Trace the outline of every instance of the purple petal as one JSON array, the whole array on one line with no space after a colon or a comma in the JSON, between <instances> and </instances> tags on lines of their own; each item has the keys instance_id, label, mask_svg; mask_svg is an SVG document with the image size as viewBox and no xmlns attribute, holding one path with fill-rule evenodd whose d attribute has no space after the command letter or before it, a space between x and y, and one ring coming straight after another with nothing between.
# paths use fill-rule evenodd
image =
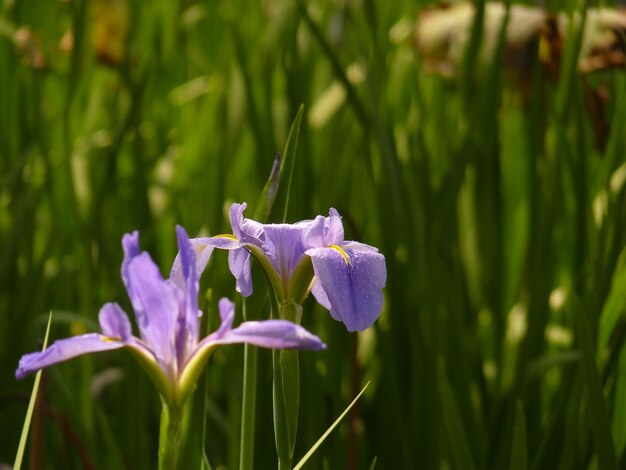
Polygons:
<instances>
[{"instance_id":1,"label":"purple petal","mask_svg":"<svg viewBox=\"0 0 626 470\"><path fill-rule=\"evenodd\" d=\"M235 315L235 305L229 298L224 297L220 299L218 307L221 321L221 325L217 331L210 336L213 338L220 338L224 336L227 332L231 330Z\"/></svg>"},{"instance_id":2,"label":"purple petal","mask_svg":"<svg viewBox=\"0 0 626 470\"><path fill-rule=\"evenodd\" d=\"M20 359L18 367L15 374L16 378L20 379L29 374L45 367L68 360L75 357L88 353L118 349L125 346L125 342L111 340L105 336L95 333L91 333L80 336L73 337L56 341L44 351L27 354Z\"/></svg>"},{"instance_id":3,"label":"purple petal","mask_svg":"<svg viewBox=\"0 0 626 470\"><path fill-rule=\"evenodd\" d=\"M135 231L130 234L125 234L122 239L122 243L124 254L124 258L122 263L121 272L122 280L132 300L131 292L132 288L129 282L128 277L128 266L133 258L139 254L139 231Z\"/></svg>"},{"instance_id":4,"label":"purple petal","mask_svg":"<svg viewBox=\"0 0 626 470\"><path fill-rule=\"evenodd\" d=\"M311 256L318 287L313 289L313 293L323 306L331 305L330 312L332 317L344 323L349 331L362 331L369 327L378 317L382 308L383 298L381 290L385 285L386 279L386 269L384 256L374 248L367 245L349 242L340 247L315 248L307 251L307 255ZM325 295L321 295L320 286Z\"/></svg>"},{"instance_id":5,"label":"purple petal","mask_svg":"<svg viewBox=\"0 0 626 470\"><path fill-rule=\"evenodd\" d=\"M238 248L240 249L230 250L228 259L230 271L236 279L236 289L243 297L247 297L251 295L253 291L250 258L250 252L245 248Z\"/></svg>"},{"instance_id":6,"label":"purple petal","mask_svg":"<svg viewBox=\"0 0 626 470\"><path fill-rule=\"evenodd\" d=\"M231 207L229 216L232 230L234 235L240 242L261 247L264 241L264 226L260 223L243 217L243 213L247 206L245 202L241 204L234 203Z\"/></svg>"},{"instance_id":7,"label":"purple petal","mask_svg":"<svg viewBox=\"0 0 626 470\"><path fill-rule=\"evenodd\" d=\"M229 263L230 269L237 281L237 290L245 297L249 296L252 292L252 285L250 267L250 260L248 251L243 248L244 244L235 238L227 236L215 236L217 237L191 239L190 242L196 254L196 269L198 278L204 270L214 248L230 250L229 257ZM170 275L170 278L179 288L184 289L185 284L183 271L181 254L179 253L174 261Z\"/></svg>"},{"instance_id":8,"label":"purple petal","mask_svg":"<svg viewBox=\"0 0 626 470\"><path fill-rule=\"evenodd\" d=\"M246 343L266 348L283 349L309 349L316 350L325 349L326 345L316 336L312 334L302 327L285 320L268 320L264 321L256 321L244 322L238 327L231 330L221 338L213 342L216 344L223 344Z\"/></svg>"},{"instance_id":9,"label":"purple petal","mask_svg":"<svg viewBox=\"0 0 626 470\"><path fill-rule=\"evenodd\" d=\"M181 364L189 351L193 349L197 343L198 339L198 319L199 315L198 302L199 277L196 267L196 257L195 252L185 231L181 226L177 226L176 228L181 264L181 269L184 280L184 284L181 290L184 293L182 301L183 305L179 312L176 339L176 344L177 356Z\"/></svg>"},{"instance_id":10,"label":"purple petal","mask_svg":"<svg viewBox=\"0 0 626 470\"><path fill-rule=\"evenodd\" d=\"M329 217L317 216L315 220L311 223L309 230L305 237L305 243L307 248L315 248L326 247L334 244L339 245L343 243L344 239L344 232L340 214L332 207L329 212Z\"/></svg>"},{"instance_id":11,"label":"purple petal","mask_svg":"<svg viewBox=\"0 0 626 470\"><path fill-rule=\"evenodd\" d=\"M196 257L196 272L199 279L209 261L214 248L233 250L244 246L236 239L223 236L216 237L190 239L189 241ZM184 290L186 282L183 271L181 255L179 252L174 261L170 274L170 278L177 287Z\"/></svg>"},{"instance_id":12,"label":"purple petal","mask_svg":"<svg viewBox=\"0 0 626 470\"><path fill-rule=\"evenodd\" d=\"M334 208L331 208L329 212L329 216L326 220L325 229L326 227L325 238L325 244L326 246L334 244L339 245L343 244L344 240L344 231L343 226L340 215Z\"/></svg>"},{"instance_id":13,"label":"purple petal","mask_svg":"<svg viewBox=\"0 0 626 470\"><path fill-rule=\"evenodd\" d=\"M322 216L317 216L310 225L308 230L305 236L305 244L307 248L316 248L326 246L325 239L325 232L326 218Z\"/></svg>"},{"instance_id":14,"label":"purple petal","mask_svg":"<svg viewBox=\"0 0 626 470\"><path fill-rule=\"evenodd\" d=\"M293 270L300 260L304 257L306 249L304 242L306 235L315 221L305 221L294 224L269 224L264 226L266 240L262 248L272 262L272 264L283 280L290 278Z\"/></svg>"},{"instance_id":15,"label":"purple petal","mask_svg":"<svg viewBox=\"0 0 626 470\"><path fill-rule=\"evenodd\" d=\"M125 312L115 303L106 303L101 309L99 313L99 321L102 332L106 337L127 341L131 338L132 334L131 324Z\"/></svg>"},{"instance_id":16,"label":"purple petal","mask_svg":"<svg viewBox=\"0 0 626 470\"><path fill-rule=\"evenodd\" d=\"M176 287L172 284L165 282L160 273L158 268L148 254L143 252L131 260L127 269L130 288L129 293L137 319L142 338L152 350L160 363L166 366L173 364L175 348L174 343L174 334L180 305L176 293Z\"/></svg>"},{"instance_id":17,"label":"purple petal","mask_svg":"<svg viewBox=\"0 0 626 470\"><path fill-rule=\"evenodd\" d=\"M330 311L332 307L329 299L320 282L315 281L313 285L311 292L319 304L323 306L326 309Z\"/></svg>"}]
</instances>

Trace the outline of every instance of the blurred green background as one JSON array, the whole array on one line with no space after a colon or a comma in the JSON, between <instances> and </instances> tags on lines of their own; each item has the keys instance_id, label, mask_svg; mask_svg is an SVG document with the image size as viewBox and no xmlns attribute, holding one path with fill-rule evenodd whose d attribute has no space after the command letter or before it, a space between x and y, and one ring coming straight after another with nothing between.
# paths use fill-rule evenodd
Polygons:
<instances>
[{"instance_id":1,"label":"blurred green background","mask_svg":"<svg viewBox=\"0 0 626 470\"><path fill-rule=\"evenodd\" d=\"M626 88L623 19L584 10L583 1L542 1L551 17L539 9L507 14L503 4L476 2L476 8L449 9L441 19L424 13L428 2L357 0L172 1L108 0L3 0L0 11L0 463L13 463L33 378L17 383L12 376L20 356L41 346L49 310L54 313L50 340L97 329L97 313L102 303L115 300L132 312L119 275L122 234L140 229L142 244L167 273L176 252L174 224L182 224L192 236L228 233L227 210L231 202L248 201L250 217L277 152L283 149L292 121L303 103L304 112L287 220L310 219L334 206L342 214L347 237L376 246L386 255L388 276L383 313L372 329L352 335L311 299L304 306L303 324L329 344L326 352L301 354L302 394L296 462L327 428L368 380L372 383L360 403L310 461L309 468L369 468L376 457L377 468L544 469L626 468L626 353L624 348L626 293ZM136 363L122 351L81 358L46 370L26 454L30 468L156 468L159 409L158 395ZM238 468L243 347L216 351L195 399L206 400L190 430L206 429L202 445L213 468ZM268 352L260 356L255 468L275 468ZM224 253L216 253L202 284L201 305L211 325L219 296L237 297Z\"/></svg>"}]
</instances>

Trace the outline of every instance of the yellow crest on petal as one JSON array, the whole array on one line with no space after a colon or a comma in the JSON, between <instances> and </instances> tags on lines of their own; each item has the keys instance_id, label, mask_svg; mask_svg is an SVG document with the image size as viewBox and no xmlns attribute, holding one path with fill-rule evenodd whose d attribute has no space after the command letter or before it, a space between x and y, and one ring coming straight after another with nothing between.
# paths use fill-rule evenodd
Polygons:
<instances>
[{"instance_id":1,"label":"yellow crest on petal","mask_svg":"<svg viewBox=\"0 0 626 470\"><path fill-rule=\"evenodd\" d=\"M331 248L339 252L342 256L347 265L350 265L350 261L348 256L344 249L337 245L333 245L335 244L329 246L329 248Z\"/></svg>"}]
</instances>

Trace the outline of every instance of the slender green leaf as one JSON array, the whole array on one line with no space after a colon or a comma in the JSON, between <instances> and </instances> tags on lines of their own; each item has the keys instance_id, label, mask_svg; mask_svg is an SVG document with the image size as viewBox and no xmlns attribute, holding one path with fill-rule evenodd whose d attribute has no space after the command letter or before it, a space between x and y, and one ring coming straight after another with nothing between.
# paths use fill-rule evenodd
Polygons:
<instances>
[{"instance_id":1,"label":"slender green leaf","mask_svg":"<svg viewBox=\"0 0 626 470\"><path fill-rule=\"evenodd\" d=\"M356 403L361 396L369 386L370 382L368 381L359 393L335 421L324 433L315 443L293 469L293 470L297 470L301 469L308 460L315 452L318 448L330 434L334 430L349 411ZM370 470L374 468L377 460L377 458L375 458L370 467Z\"/></svg>"},{"instance_id":2,"label":"slender green leaf","mask_svg":"<svg viewBox=\"0 0 626 470\"><path fill-rule=\"evenodd\" d=\"M448 441L456 467L471 470L476 469L471 453L469 444L455 397L446 376L443 358L440 358L438 366L438 382L440 394L442 402L444 423L448 436Z\"/></svg>"},{"instance_id":3,"label":"slender green leaf","mask_svg":"<svg viewBox=\"0 0 626 470\"><path fill-rule=\"evenodd\" d=\"M286 191L284 195L284 203L282 219L283 224L287 219L288 210L294 171L301 125L304 110L304 106L301 105L295 117L289 133L283 154L283 160L281 163L281 175L288 173L288 178Z\"/></svg>"},{"instance_id":4,"label":"slender green leaf","mask_svg":"<svg viewBox=\"0 0 626 470\"><path fill-rule=\"evenodd\" d=\"M287 216L296 156L304 106L301 104L294 119L289 132L282 156L278 154L275 160L268 179L259 198L257 208L254 216L255 220L262 222L268 222L278 195L280 194L283 202L283 207L282 222L285 222ZM284 180L286 175L288 175L287 186L282 192L280 189L280 183Z\"/></svg>"},{"instance_id":5,"label":"slender green leaf","mask_svg":"<svg viewBox=\"0 0 626 470\"><path fill-rule=\"evenodd\" d=\"M605 303L601 314L598 335L598 357L602 356L609 342L610 337L616 325L621 314L626 310L626 248L620 255L613 277L611 285L611 290Z\"/></svg>"},{"instance_id":6,"label":"slender green leaf","mask_svg":"<svg viewBox=\"0 0 626 470\"><path fill-rule=\"evenodd\" d=\"M21 436L13 468L16 470L20 470L22 462L31 421L38 393L42 372L42 370L39 370L36 375L26 415L24 422ZM50 312L43 344L42 351L46 349L47 345L52 317L52 312Z\"/></svg>"},{"instance_id":7,"label":"slender green leaf","mask_svg":"<svg viewBox=\"0 0 626 470\"><path fill-rule=\"evenodd\" d=\"M597 368L590 329L583 308L578 299L574 297L572 304L578 335L578 340L581 351L581 363L583 380L588 402L588 416L591 427L591 431L600 470L617 470L618 467L607 408L602 386Z\"/></svg>"},{"instance_id":8,"label":"slender green leaf","mask_svg":"<svg viewBox=\"0 0 626 470\"><path fill-rule=\"evenodd\" d=\"M615 401L615 407L613 415L613 436L618 455L622 455L626 446L626 400L619 399ZM623 348L620 354L619 360L618 375L616 380L615 395L617 397L622 397L626 396L626 348Z\"/></svg>"},{"instance_id":9,"label":"slender green leaf","mask_svg":"<svg viewBox=\"0 0 626 470\"><path fill-rule=\"evenodd\" d=\"M273 401L275 440L279 463L279 469L291 469L297 432L300 398L300 376L298 350L272 350L273 366ZM281 302L278 313L280 319L289 321L299 324L301 319L302 307L294 302L289 300Z\"/></svg>"},{"instance_id":10,"label":"slender green leaf","mask_svg":"<svg viewBox=\"0 0 626 470\"><path fill-rule=\"evenodd\" d=\"M275 201L279 188L282 175L283 160L280 154L278 154L275 159L267 181L258 200L257 208L254 214L254 219L261 222L267 222Z\"/></svg>"},{"instance_id":11,"label":"slender green leaf","mask_svg":"<svg viewBox=\"0 0 626 470\"><path fill-rule=\"evenodd\" d=\"M516 414L515 423L513 431L513 440L511 454L511 470L525 470L528 468L527 459L526 428L525 418L522 403L518 400L516 407Z\"/></svg>"},{"instance_id":12,"label":"slender green leaf","mask_svg":"<svg viewBox=\"0 0 626 470\"><path fill-rule=\"evenodd\" d=\"M254 345L245 344L244 351L244 360L243 383L242 407L240 449L239 466L240 470L252 470L254 462L254 453L256 410L257 374L257 349ZM249 317L247 309L247 301L244 297L242 301L244 321L248 321Z\"/></svg>"}]
</instances>

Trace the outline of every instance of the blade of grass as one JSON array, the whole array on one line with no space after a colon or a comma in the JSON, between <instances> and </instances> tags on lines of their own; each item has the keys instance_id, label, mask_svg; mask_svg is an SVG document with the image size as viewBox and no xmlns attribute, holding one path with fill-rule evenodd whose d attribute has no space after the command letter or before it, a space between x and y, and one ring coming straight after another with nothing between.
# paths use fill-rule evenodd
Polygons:
<instances>
[{"instance_id":1,"label":"blade of grass","mask_svg":"<svg viewBox=\"0 0 626 470\"><path fill-rule=\"evenodd\" d=\"M613 416L613 426L612 430L615 444L618 455L623 455L624 448L626 447L626 401L622 399L617 399L615 402ZM620 356L615 388L615 397L622 397L626 396L626 349L622 349Z\"/></svg>"},{"instance_id":2,"label":"blade of grass","mask_svg":"<svg viewBox=\"0 0 626 470\"><path fill-rule=\"evenodd\" d=\"M252 470L254 462L254 441L256 409L257 369L257 348L246 343L244 351L244 364L241 429L240 458L239 466L240 470ZM246 297L242 301L243 317L244 321L249 320Z\"/></svg>"},{"instance_id":3,"label":"blade of grass","mask_svg":"<svg viewBox=\"0 0 626 470\"><path fill-rule=\"evenodd\" d=\"M23 456L33 413L38 392L42 373L42 370L39 370L36 375L26 415L15 461L13 466L14 470L20 470L23 459ZM52 315L52 312L50 312L42 349L42 351L46 349L48 341L49 334Z\"/></svg>"},{"instance_id":4,"label":"blade of grass","mask_svg":"<svg viewBox=\"0 0 626 470\"><path fill-rule=\"evenodd\" d=\"M254 219L261 222L267 222L271 211L274 204L277 193L279 189L282 174L283 160L280 153L276 155L270 174L259 198L257 208L254 214Z\"/></svg>"},{"instance_id":5,"label":"blade of grass","mask_svg":"<svg viewBox=\"0 0 626 470\"><path fill-rule=\"evenodd\" d=\"M476 469L471 453L470 448L461 418L456 400L445 373L445 367L443 358L441 358L438 365L438 379L443 411L444 422L448 435L448 440L456 467L471 470Z\"/></svg>"},{"instance_id":6,"label":"blade of grass","mask_svg":"<svg viewBox=\"0 0 626 470\"><path fill-rule=\"evenodd\" d=\"M516 417L513 432L513 439L511 455L511 470L527 470L527 459L526 428L523 406L521 402L518 400L516 408Z\"/></svg>"},{"instance_id":7,"label":"blade of grass","mask_svg":"<svg viewBox=\"0 0 626 470\"><path fill-rule=\"evenodd\" d=\"M599 374L595 360L590 329L582 306L577 297L573 297L572 307L575 320L579 344L581 351L581 363L583 380L588 400L588 415L593 440L600 469L617 470L618 466L611 431L611 427Z\"/></svg>"},{"instance_id":8,"label":"blade of grass","mask_svg":"<svg viewBox=\"0 0 626 470\"><path fill-rule=\"evenodd\" d=\"M314 454L317 449L324 441L347 414L366 390L370 383L369 380L359 393L343 412L335 421L316 442L309 450L293 469L293 470L297 470L301 469L308 459ZM375 467L376 461L376 457L369 468L371 469Z\"/></svg>"},{"instance_id":9,"label":"blade of grass","mask_svg":"<svg viewBox=\"0 0 626 470\"><path fill-rule=\"evenodd\" d=\"M336 54L333 48L326 39L320 28L310 15L305 3L300 0L295 3L297 3L299 12L328 60L336 77L341 83L345 89L347 95L347 99L364 130L368 130L370 123L370 118L354 87L350 82L344 68Z\"/></svg>"},{"instance_id":10,"label":"blade of grass","mask_svg":"<svg viewBox=\"0 0 626 470\"><path fill-rule=\"evenodd\" d=\"M297 350L272 350L273 372L273 401L275 440L280 470L288 470L292 468L293 457L296 439L300 401L300 382L299 359ZM301 319L302 307L291 300L281 301L278 310L274 310L272 316L299 324Z\"/></svg>"},{"instance_id":11,"label":"blade of grass","mask_svg":"<svg viewBox=\"0 0 626 470\"><path fill-rule=\"evenodd\" d=\"M298 143L304 106L301 105L295 117L288 136L284 151L284 158L281 164L281 174L288 171L289 174L285 196L285 200L283 212L282 222L285 223L287 215L291 191L291 187L295 165L295 159L297 152Z\"/></svg>"},{"instance_id":12,"label":"blade of grass","mask_svg":"<svg viewBox=\"0 0 626 470\"><path fill-rule=\"evenodd\" d=\"M280 183L284 175L288 174L286 191L283 196L284 201L282 218L282 222L286 221L294 169L304 107L305 106L301 105L294 119L290 129L282 156L278 154L275 160L269 177L263 189L254 215L254 219L261 222L268 222L276 201L280 188Z\"/></svg>"}]
</instances>

